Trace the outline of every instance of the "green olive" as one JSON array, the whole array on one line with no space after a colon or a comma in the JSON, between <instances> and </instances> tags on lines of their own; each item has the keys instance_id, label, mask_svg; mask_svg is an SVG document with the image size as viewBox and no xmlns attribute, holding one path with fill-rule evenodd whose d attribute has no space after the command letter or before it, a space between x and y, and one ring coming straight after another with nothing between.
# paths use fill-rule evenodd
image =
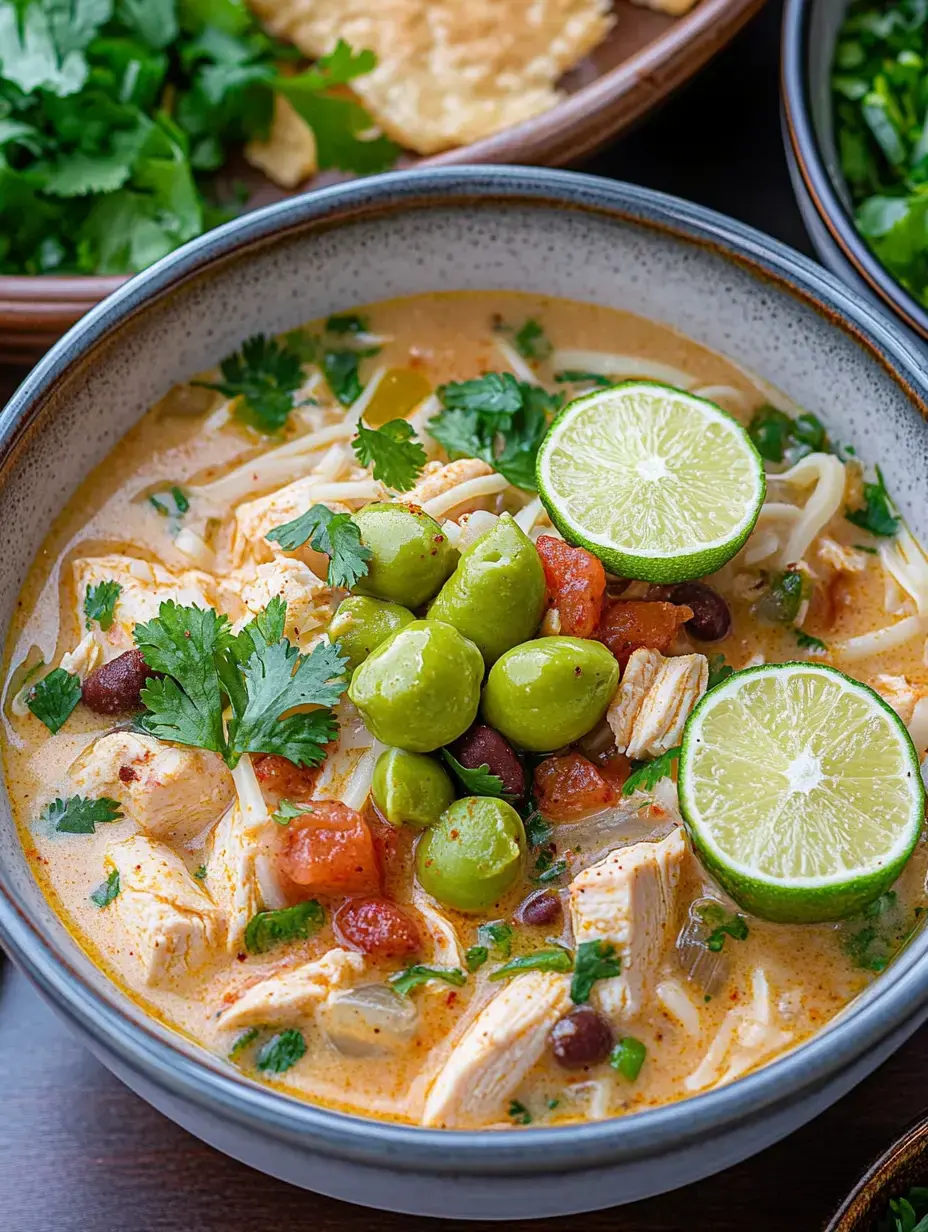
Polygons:
<instances>
[{"instance_id":1,"label":"green olive","mask_svg":"<svg viewBox=\"0 0 928 1232\"><path fill-rule=\"evenodd\" d=\"M471 725L478 710L484 664L478 648L447 623L419 619L400 629L373 651L354 673L347 695L360 711L369 731L384 743L413 752L427 753L453 741Z\"/></svg>"},{"instance_id":2,"label":"green olive","mask_svg":"<svg viewBox=\"0 0 928 1232\"><path fill-rule=\"evenodd\" d=\"M375 766L372 783L372 796L381 814L394 826L406 824L425 827L434 825L455 798L455 791L449 776L437 761L426 755L393 748L382 753Z\"/></svg>"},{"instance_id":3,"label":"green olive","mask_svg":"<svg viewBox=\"0 0 928 1232\"><path fill-rule=\"evenodd\" d=\"M504 513L494 526L465 550L456 569L436 597L429 611L430 617L451 623L479 647L489 667L506 651L536 633L543 612L546 586L544 572L537 550L510 515Z\"/></svg>"},{"instance_id":4,"label":"green olive","mask_svg":"<svg viewBox=\"0 0 928 1232\"><path fill-rule=\"evenodd\" d=\"M436 825L425 833L417 845L416 867L419 884L441 903L461 911L483 911L494 905L519 877L522 867L526 841L522 820L512 806L503 800L487 797L465 797L455 802L444 812Z\"/></svg>"},{"instance_id":5,"label":"green olive","mask_svg":"<svg viewBox=\"0 0 928 1232\"><path fill-rule=\"evenodd\" d=\"M398 503L374 503L366 506L353 516L363 543L372 553L366 574L353 589L356 593L368 595L412 608L420 607L436 594L457 564L458 554L436 521L419 509Z\"/></svg>"},{"instance_id":6,"label":"green olive","mask_svg":"<svg viewBox=\"0 0 928 1232\"><path fill-rule=\"evenodd\" d=\"M515 647L500 658L490 671L483 695L483 712L486 722L514 744L532 752L549 752L577 740L592 729L603 717L618 685L619 671L617 661L601 643L590 640L562 636L537 639Z\"/></svg>"},{"instance_id":7,"label":"green olive","mask_svg":"<svg viewBox=\"0 0 928 1232\"><path fill-rule=\"evenodd\" d=\"M353 672L369 655L374 649L400 628L414 620L413 614L406 608L396 604L363 596L349 596L340 604L333 617L328 630L329 637L347 658L349 671Z\"/></svg>"}]
</instances>

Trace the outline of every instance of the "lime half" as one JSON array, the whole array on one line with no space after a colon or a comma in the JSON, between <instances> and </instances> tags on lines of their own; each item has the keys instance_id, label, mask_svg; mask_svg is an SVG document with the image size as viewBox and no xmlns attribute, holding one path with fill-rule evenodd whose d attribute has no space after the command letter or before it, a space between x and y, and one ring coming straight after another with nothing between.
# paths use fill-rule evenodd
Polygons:
<instances>
[{"instance_id":1,"label":"lime half","mask_svg":"<svg viewBox=\"0 0 928 1232\"><path fill-rule=\"evenodd\" d=\"M759 916L783 922L809 922L839 919L859 911L895 881L916 845L925 813L925 793L916 752L903 722L873 690L828 666L789 662L739 671L704 696L690 717L683 738L679 775L680 806L693 844L704 865L743 908Z\"/></svg>"},{"instance_id":2,"label":"lime half","mask_svg":"<svg viewBox=\"0 0 928 1232\"><path fill-rule=\"evenodd\" d=\"M655 382L633 381L591 393L572 402L558 415L538 451L537 488L550 517L567 541L593 551L614 574L657 582L675 582L715 572L740 549L754 526L766 492L763 463L745 430L727 413L706 400Z\"/></svg>"}]
</instances>

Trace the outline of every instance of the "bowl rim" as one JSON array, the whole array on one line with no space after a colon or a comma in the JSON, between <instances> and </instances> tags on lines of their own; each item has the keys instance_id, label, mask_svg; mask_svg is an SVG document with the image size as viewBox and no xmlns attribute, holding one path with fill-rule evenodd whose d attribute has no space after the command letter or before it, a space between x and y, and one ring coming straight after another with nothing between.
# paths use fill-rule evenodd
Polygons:
<instances>
[{"instance_id":1,"label":"bowl rim","mask_svg":"<svg viewBox=\"0 0 928 1232\"><path fill-rule=\"evenodd\" d=\"M895 1195L889 1192L894 1183L899 1166L904 1166L914 1149L921 1156L928 1154L928 1115L923 1113L915 1119L878 1155L869 1162L830 1219L823 1232L851 1232L864 1226L860 1221L866 1210L860 1209L858 1204L863 1200L868 1207L867 1192L876 1182L877 1188L874 1199L882 1204Z\"/></svg>"},{"instance_id":2,"label":"bowl rim","mask_svg":"<svg viewBox=\"0 0 928 1232\"><path fill-rule=\"evenodd\" d=\"M784 127L798 172L817 214L844 256L884 303L921 337L928 338L928 311L886 268L869 248L855 227L853 217L838 192L825 164L811 111L808 63L814 0L786 0L781 31L781 102Z\"/></svg>"},{"instance_id":3,"label":"bowl rim","mask_svg":"<svg viewBox=\"0 0 928 1232\"><path fill-rule=\"evenodd\" d=\"M762 1121L829 1087L890 1035L912 1029L925 1014L928 986L916 969L928 951L928 930L915 939L888 971L830 1025L789 1054L727 1086L627 1117L516 1134L431 1129L377 1120L304 1102L247 1079L215 1056L193 1055L182 1046L184 1038L142 1012L121 1008L119 988L108 980L98 992L71 966L68 946L47 939L15 900L0 869L0 938L36 985L82 1036L144 1082L272 1138L326 1155L399 1171L450 1170L462 1175L513 1175L601 1167L703 1144L713 1131ZM928 420L928 384L914 349L875 308L809 259L749 227L710 210L652 190L578 173L519 167L465 167L393 173L351 182L266 207L205 234L132 279L75 325L29 374L0 416L0 483L26 438L38 430L57 381L73 369L92 363L97 346L177 288L229 260L247 260L250 252L294 235L393 216L404 211L486 207L558 210L638 228L713 252L746 270L760 282L816 310L870 354Z\"/></svg>"}]
</instances>

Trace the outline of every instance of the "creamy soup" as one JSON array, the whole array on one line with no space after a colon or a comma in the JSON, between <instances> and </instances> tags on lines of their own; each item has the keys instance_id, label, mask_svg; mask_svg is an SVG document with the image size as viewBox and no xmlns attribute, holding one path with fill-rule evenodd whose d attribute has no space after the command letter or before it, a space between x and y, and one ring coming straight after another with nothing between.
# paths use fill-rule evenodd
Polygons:
<instances>
[{"instance_id":1,"label":"creamy soup","mask_svg":"<svg viewBox=\"0 0 928 1232\"><path fill-rule=\"evenodd\" d=\"M895 884L843 919L804 924L772 922L747 912L704 869L681 822L676 757L687 716L729 670L788 661L830 664L877 690L908 727L920 758L928 746L928 564L847 442L828 440L829 406L801 409L742 369L669 329L616 310L519 294L431 294L377 304L246 349L222 368L169 391L85 481L52 528L25 584L5 652L4 768L24 846L41 885L81 946L144 1009L260 1081L320 1104L395 1121L444 1127L550 1125L628 1114L726 1084L803 1042L848 1004L905 944L924 906L925 850L920 840ZM767 467L767 498L747 543L712 575L674 586L615 576L591 552L564 542L535 491L531 463L546 422L563 402L632 377L687 389L748 425ZM529 715L511 680L490 696L506 646L581 639L576 677ZM487 567L514 561L472 625L461 616L461 569L481 542ZM412 648L415 680L383 658L400 639ZM498 386L465 384L493 372Z\"/></svg>"}]
</instances>

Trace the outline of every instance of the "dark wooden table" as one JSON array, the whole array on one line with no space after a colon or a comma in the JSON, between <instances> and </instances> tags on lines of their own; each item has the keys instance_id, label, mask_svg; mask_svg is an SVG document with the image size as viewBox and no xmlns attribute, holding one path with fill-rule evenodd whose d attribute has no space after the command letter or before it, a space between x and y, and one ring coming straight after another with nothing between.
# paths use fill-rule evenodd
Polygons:
<instances>
[{"instance_id":1,"label":"dark wooden table","mask_svg":"<svg viewBox=\"0 0 928 1232\"><path fill-rule=\"evenodd\" d=\"M196 1141L124 1089L61 1026L18 973L0 959L0 1232L275 1232L286 1229L295 1232L428 1232L446 1222L380 1214L317 1197L255 1173ZM540 1223L536 1227L556 1232L582 1228L606 1232L816 1232L866 1162L925 1108L928 1079L928 1032L922 1031L884 1067L827 1113L784 1142L752 1160L697 1185L645 1202L603 1213ZM744 219L807 252L811 251L790 191L780 141L777 101L778 7L772 2L747 31L687 90L634 133L588 164L589 170L674 192ZM0 371L0 404L11 391L18 374Z\"/></svg>"}]
</instances>

